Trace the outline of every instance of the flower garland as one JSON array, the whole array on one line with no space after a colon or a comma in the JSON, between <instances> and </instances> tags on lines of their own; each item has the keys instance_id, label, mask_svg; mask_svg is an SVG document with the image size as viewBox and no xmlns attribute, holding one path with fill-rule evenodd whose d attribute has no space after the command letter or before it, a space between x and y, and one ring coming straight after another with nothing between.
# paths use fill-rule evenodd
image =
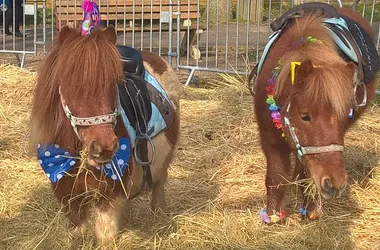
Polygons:
<instances>
[{"instance_id":1,"label":"flower garland","mask_svg":"<svg viewBox=\"0 0 380 250\"><path fill-rule=\"evenodd\" d=\"M280 210L280 212L273 211L273 215L268 215L266 208L262 208L259 214L262 220L263 221L267 224L272 223L276 223L282 220L286 217L285 211L284 210Z\"/></svg>"},{"instance_id":2,"label":"flower garland","mask_svg":"<svg viewBox=\"0 0 380 250\"><path fill-rule=\"evenodd\" d=\"M283 130L282 117L280 111L281 107L277 105L276 101L274 100L275 90L275 85L278 75L280 72L281 59L280 59L277 66L273 68L272 72L272 76L267 80L268 86L265 88L267 95L266 103L270 106L268 108L270 111L272 120L276 129ZM273 211L273 215L268 215L266 208L262 208L259 214L262 220L262 221L268 224L272 222L275 223L285 218L286 216L284 209L279 212ZM312 211L308 211L307 208L301 207L299 210L300 215L307 216L310 220L314 220L318 218L321 214L321 210L322 209L318 208ZM293 43L293 47L297 47L304 43L311 42L323 43L323 41L311 36L302 37L297 41ZM293 62L291 66L291 70L293 73L293 79L295 74L295 66L300 64L300 62ZM284 132L282 132L282 137L285 137ZM294 81L292 78L292 85Z\"/></svg>"},{"instance_id":3,"label":"flower garland","mask_svg":"<svg viewBox=\"0 0 380 250\"><path fill-rule=\"evenodd\" d=\"M266 88L267 97L266 102L269 105L269 109L271 113L271 117L274 124L275 128L283 130L282 118L280 113L281 107L277 105L275 99L274 101L275 84L279 73L281 69L280 66L276 66L272 71L272 76L267 81L268 85ZM311 36L306 36L308 37L302 37L297 41L293 43L293 46L296 47L300 46L302 44L310 42L317 43L323 43L323 41ZM292 69L292 73L295 69L295 65L300 65L300 62L293 62L295 63L291 65ZM281 58L278 63L278 65L281 65ZM285 137L284 133L282 133L282 137ZM293 78L294 78L294 74L293 73ZM291 80L294 82L294 79Z\"/></svg>"},{"instance_id":4,"label":"flower garland","mask_svg":"<svg viewBox=\"0 0 380 250\"><path fill-rule=\"evenodd\" d=\"M268 85L265 89L267 93L267 96L266 103L270 106L268 107L271 113L271 117L274 124L275 128L283 130L282 117L280 113L281 107L277 105L275 100L274 99L275 86L276 80L280 71L280 66L276 66L272 71L272 76L267 81ZM284 133L282 133L282 137L284 137Z\"/></svg>"}]
</instances>

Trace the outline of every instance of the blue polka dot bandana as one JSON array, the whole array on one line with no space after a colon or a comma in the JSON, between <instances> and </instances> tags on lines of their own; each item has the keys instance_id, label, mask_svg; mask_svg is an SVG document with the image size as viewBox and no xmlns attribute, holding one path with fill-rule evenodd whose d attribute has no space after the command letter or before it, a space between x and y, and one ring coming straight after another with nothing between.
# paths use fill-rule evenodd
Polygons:
<instances>
[{"instance_id":1,"label":"blue polka dot bandana","mask_svg":"<svg viewBox=\"0 0 380 250\"><path fill-rule=\"evenodd\" d=\"M60 180L79 160L78 155L70 155L70 153L56 144L50 145L46 147L39 144L38 147L38 159L39 163L49 179L54 183ZM124 174L128 168L128 164L131 152L131 147L130 143L129 138L119 138L119 147L115 155L110 162L101 167L100 166L96 167L99 171L103 171L106 176L116 181L120 181L120 179Z\"/></svg>"}]
</instances>

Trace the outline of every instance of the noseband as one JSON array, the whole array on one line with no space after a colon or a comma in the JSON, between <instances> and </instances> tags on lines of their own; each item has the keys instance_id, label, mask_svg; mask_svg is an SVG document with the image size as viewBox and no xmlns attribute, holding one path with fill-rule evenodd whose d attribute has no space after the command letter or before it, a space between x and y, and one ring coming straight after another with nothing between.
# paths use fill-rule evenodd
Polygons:
<instances>
[{"instance_id":1,"label":"noseband","mask_svg":"<svg viewBox=\"0 0 380 250\"><path fill-rule=\"evenodd\" d=\"M62 106L65 114L70 121L71 124L75 132L79 139L81 139L80 138L77 127L80 126L94 126L104 124L112 123L114 128L116 126L117 120L117 116L119 116L121 112L120 111L120 98L118 92L118 87L117 89L116 87L117 91L116 95L117 103L116 107L113 113L109 114L101 115L90 117L78 117L74 116L69 108L66 104L64 99L61 93L61 89L59 87L59 93L61 101Z\"/></svg>"},{"instance_id":2,"label":"noseband","mask_svg":"<svg viewBox=\"0 0 380 250\"><path fill-rule=\"evenodd\" d=\"M295 131L294 127L290 124L290 121L288 117L284 116L284 125L288 127L292 138L295 145L297 149L297 154L298 158L302 164L302 158L304 155L317 154L331 152L341 152L344 150L344 146L337 144L333 144L326 146L313 146L305 147L301 145L299 140L295 132ZM290 102L287 107L286 112L288 115L290 108Z\"/></svg>"}]
</instances>

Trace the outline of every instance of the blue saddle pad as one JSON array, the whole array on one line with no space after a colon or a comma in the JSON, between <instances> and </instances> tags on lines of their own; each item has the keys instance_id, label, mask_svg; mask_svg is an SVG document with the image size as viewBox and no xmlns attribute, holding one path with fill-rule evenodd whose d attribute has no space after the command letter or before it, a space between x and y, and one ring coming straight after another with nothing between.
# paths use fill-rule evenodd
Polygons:
<instances>
[{"instance_id":1,"label":"blue saddle pad","mask_svg":"<svg viewBox=\"0 0 380 250\"><path fill-rule=\"evenodd\" d=\"M374 42L366 31L357 23L348 17L344 16L337 18L324 18L323 22L331 37L334 41L344 58L350 61L357 63L358 64L360 59L363 71L364 82L367 83L374 78L379 68L379 56ZM278 30L269 37L269 40L264 49L263 54L258 64L257 73L261 71L262 66L270 49L281 34L281 30ZM360 51L360 56L356 55L354 47ZM351 35L354 41L352 44L347 36L349 36Z\"/></svg>"},{"instance_id":2,"label":"blue saddle pad","mask_svg":"<svg viewBox=\"0 0 380 250\"><path fill-rule=\"evenodd\" d=\"M128 101L121 102L121 116L125 126L131 139L132 148L135 146L136 136L136 117L140 118L144 116L143 114L149 113L145 118L146 120L146 133L152 138L169 127L173 121L174 109L166 93L158 81L147 71L145 71L143 79L135 79L134 83L141 82L139 83L145 87L139 86L136 93L141 93L141 89L145 89L145 96L144 101L139 104L133 104L136 106L141 105L141 110L134 111L129 100L131 99L130 92L129 90L120 91L120 98ZM149 112L145 112L144 110L149 110Z\"/></svg>"}]
</instances>

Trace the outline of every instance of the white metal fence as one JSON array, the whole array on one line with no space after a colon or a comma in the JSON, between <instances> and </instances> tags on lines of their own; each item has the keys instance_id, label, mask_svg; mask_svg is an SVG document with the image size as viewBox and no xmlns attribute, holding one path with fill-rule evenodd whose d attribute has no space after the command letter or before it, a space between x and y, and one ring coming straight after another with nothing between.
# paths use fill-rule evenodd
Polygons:
<instances>
[{"instance_id":1,"label":"white metal fence","mask_svg":"<svg viewBox=\"0 0 380 250\"><path fill-rule=\"evenodd\" d=\"M1 27L0 32L0 54L3 53L15 54L21 67L23 67L25 62L25 58L27 54L31 54L36 55L39 48L42 48L45 52L46 42L46 35L45 37L46 26L42 25L39 25L37 21L38 13L45 13L46 8L44 8L42 1L31 1L28 5L21 0L0 0L0 23Z\"/></svg>"},{"instance_id":2,"label":"white metal fence","mask_svg":"<svg viewBox=\"0 0 380 250\"><path fill-rule=\"evenodd\" d=\"M148 50L167 57L170 64L175 68L189 71L188 85L196 71L226 72L230 73L249 74L249 65L253 65L258 61L268 37L272 33L269 24L275 19L296 4L307 1L297 0L153 0L96 0L100 8L104 25L113 24L118 31L118 43L131 46L143 50ZM46 0L35 0L30 4L26 4L24 9L23 18L22 33L28 35L23 37L9 36L3 36L1 41L0 52L22 54L24 59L26 54L36 54L40 51L44 52L62 25L79 26L83 16L81 6L82 1L62 0L53 0L47 4ZM380 0L363 0L358 4L357 9L371 24L377 36L376 45L379 50L380 36ZM343 1L343 6L352 7L353 2ZM332 0L327 2L339 8L338 1ZM0 0L0 4L4 1L11 1L15 4L18 0ZM3 14L3 24L5 19ZM4 32L4 24L2 30Z\"/></svg>"}]
</instances>

